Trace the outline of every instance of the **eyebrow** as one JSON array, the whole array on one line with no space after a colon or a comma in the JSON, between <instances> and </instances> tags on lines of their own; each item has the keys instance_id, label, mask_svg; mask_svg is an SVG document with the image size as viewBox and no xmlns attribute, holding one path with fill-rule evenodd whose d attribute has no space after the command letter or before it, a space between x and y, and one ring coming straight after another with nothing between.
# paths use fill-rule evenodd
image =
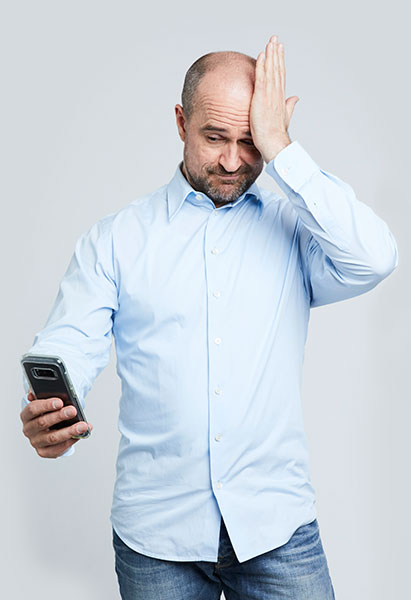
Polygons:
<instances>
[{"instance_id":1,"label":"eyebrow","mask_svg":"<svg viewBox=\"0 0 411 600\"><path fill-rule=\"evenodd\" d=\"M208 131L212 132L227 133L227 129L219 127L212 125L209 124L202 127L201 130L202 132L206 132ZM245 131L245 135L251 137L251 133L248 129L246 133Z\"/></svg>"}]
</instances>

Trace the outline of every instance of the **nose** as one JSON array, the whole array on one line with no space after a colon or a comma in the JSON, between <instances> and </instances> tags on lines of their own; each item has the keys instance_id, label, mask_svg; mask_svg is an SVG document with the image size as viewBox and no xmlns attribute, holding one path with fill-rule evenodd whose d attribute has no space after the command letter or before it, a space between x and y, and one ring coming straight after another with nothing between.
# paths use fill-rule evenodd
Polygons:
<instances>
[{"instance_id":1,"label":"nose","mask_svg":"<svg viewBox=\"0 0 411 600\"><path fill-rule=\"evenodd\" d=\"M220 165L228 172L233 173L238 170L242 163L237 145L238 144L227 144L221 153L219 161Z\"/></svg>"}]
</instances>

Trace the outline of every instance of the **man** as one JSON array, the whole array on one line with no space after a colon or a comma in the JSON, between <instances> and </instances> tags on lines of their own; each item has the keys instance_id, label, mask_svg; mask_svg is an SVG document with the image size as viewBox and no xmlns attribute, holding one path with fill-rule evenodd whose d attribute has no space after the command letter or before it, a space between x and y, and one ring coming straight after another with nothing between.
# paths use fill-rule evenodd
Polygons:
<instances>
[{"instance_id":1,"label":"man","mask_svg":"<svg viewBox=\"0 0 411 600\"><path fill-rule=\"evenodd\" d=\"M107 363L113 333L116 343L118 373L122 382L119 423L121 437L111 518L118 579L123 599L218 599L223 591L227 600L281 598L327 600L335 597L319 533L314 492L310 479L300 397L301 375L310 308L349 298L369 291L394 270L398 260L396 241L383 220L356 198L352 188L332 174L321 170L297 141L291 142L287 132L297 97L285 98L284 47L274 35L256 60L236 52L211 53L195 62L186 74L181 103L175 108L178 131L184 145L184 159L169 184L102 219L80 238L46 326L36 337L30 352L60 355L65 361L82 402L97 375ZM58 399L36 400L30 393L21 414L24 432L41 457L56 457L73 452L74 434L87 424L49 431L50 425L73 416ZM258 188L255 182L265 163L287 198Z\"/></svg>"}]
</instances>

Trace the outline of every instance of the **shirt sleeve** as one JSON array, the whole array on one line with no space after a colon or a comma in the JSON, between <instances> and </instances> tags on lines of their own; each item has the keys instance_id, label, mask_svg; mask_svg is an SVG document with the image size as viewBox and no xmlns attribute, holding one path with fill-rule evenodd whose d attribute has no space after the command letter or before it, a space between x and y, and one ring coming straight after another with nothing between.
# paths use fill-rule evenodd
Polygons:
<instances>
[{"instance_id":1,"label":"shirt sleeve","mask_svg":"<svg viewBox=\"0 0 411 600\"><path fill-rule=\"evenodd\" d=\"M60 356L65 363L82 407L85 408L85 398L94 380L109 361L112 338L112 328L114 315L118 308L118 298L114 272L111 233L111 215L98 222L76 242L74 253L62 280L50 314L44 328L35 335L34 342L28 352L35 354L51 354ZM24 379L25 395L22 399L22 408L29 403L27 399L28 385ZM63 456L71 454L75 451L73 445Z\"/></svg>"},{"instance_id":2,"label":"shirt sleeve","mask_svg":"<svg viewBox=\"0 0 411 600\"><path fill-rule=\"evenodd\" d=\"M372 289L395 269L398 263L398 248L393 235L384 221L367 205L357 199L351 186L329 172L320 169L298 141L294 141L281 151L266 167L267 173L271 175L288 198L297 213L301 224L300 235L300 244L305 282L310 298L310 306L314 307L342 300L359 295Z\"/></svg>"}]
</instances>

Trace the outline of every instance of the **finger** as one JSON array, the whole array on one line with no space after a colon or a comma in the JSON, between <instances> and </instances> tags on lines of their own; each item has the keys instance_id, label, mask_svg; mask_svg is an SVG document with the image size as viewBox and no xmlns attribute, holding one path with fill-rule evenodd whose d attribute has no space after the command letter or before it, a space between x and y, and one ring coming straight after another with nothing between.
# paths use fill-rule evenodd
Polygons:
<instances>
[{"instance_id":1,"label":"finger","mask_svg":"<svg viewBox=\"0 0 411 600\"><path fill-rule=\"evenodd\" d=\"M274 79L276 87L279 87L281 83L280 78L279 66L278 45L279 45L277 39L276 40L274 44L273 57L273 65Z\"/></svg>"},{"instance_id":2,"label":"finger","mask_svg":"<svg viewBox=\"0 0 411 600\"><path fill-rule=\"evenodd\" d=\"M87 432L87 429L91 430L90 431L90 433L93 429L92 423L88 422L86 423L87 427L83 428L81 431L82 434ZM74 438L74 437L78 438L78 434L72 437ZM84 436L83 436L79 439L84 439Z\"/></svg>"},{"instance_id":3,"label":"finger","mask_svg":"<svg viewBox=\"0 0 411 600\"><path fill-rule=\"evenodd\" d=\"M281 106L285 107L285 92L282 85L282 81L280 65L280 56L279 43L276 43L275 51L274 56L274 64L275 84L277 96L279 102Z\"/></svg>"},{"instance_id":4,"label":"finger","mask_svg":"<svg viewBox=\"0 0 411 600\"><path fill-rule=\"evenodd\" d=\"M34 396L33 392L30 391L27 396L27 398L30 402L31 401L35 400L35 396Z\"/></svg>"},{"instance_id":5,"label":"finger","mask_svg":"<svg viewBox=\"0 0 411 600\"><path fill-rule=\"evenodd\" d=\"M70 419L76 416L77 412L76 408L73 406L66 406L59 410L55 410L51 412L44 413L36 418L26 422L23 428L23 432L27 437L31 437L41 431L47 430L54 425L65 420Z\"/></svg>"},{"instance_id":6,"label":"finger","mask_svg":"<svg viewBox=\"0 0 411 600\"><path fill-rule=\"evenodd\" d=\"M273 58L274 44L271 38L266 47L265 54L265 78L268 85L271 85L273 78Z\"/></svg>"},{"instance_id":7,"label":"finger","mask_svg":"<svg viewBox=\"0 0 411 600\"><path fill-rule=\"evenodd\" d=\"M284 49L284 44L280 42L279 47L279 62L280 66L281 86L282 87L285 97L285 70Z\"/></svg>"},{"instance_id":8,"label":"finger","mask_svg":"<svg viewBox=\"0 0 411 600\"><path fill-rule=\"evenodd\" d=\"M67 450L77 442L80 441L77 439L70 439L60 444L37 449L37 453L44 458L56 458L60 456Z\"/></svg>"},{"instance_id":9,"label":"finger","mask_svg":"<svg viewBox=\"0 0 411 600\"><path fill-rule=\"evenodd\" d=\"M54 410L59 409L63 406L63 401L59 398L50 398L42 400L34 400L29 403L20 413L20 417L23 423L25 423L36 418L40 415Z\"/></svg>"},{"instance_id":10,"label":"finger","mask_svg":"<svg viewBox=\"0 0 411 600\"><path fill-rule=\"evenodd\" d=\"M41 431L38 435L31 438L31 444L37 449L44 448L50 446L55 446L63 443L88 430L88 424L82 421L71 426L56 430Z\"/></svg>"},{"instance_id":11,"label":"finger","mask_svg":"<svg viewBox=\"0 0 411 600\"><path fill-rule=\"evenodd\" d=\"M264 70L265 56L264 51L260 52L257 58L256 64L255 83L257 86L261 86L264 82L265 77L264 76Z\"/></svg>"}]
</instances>

